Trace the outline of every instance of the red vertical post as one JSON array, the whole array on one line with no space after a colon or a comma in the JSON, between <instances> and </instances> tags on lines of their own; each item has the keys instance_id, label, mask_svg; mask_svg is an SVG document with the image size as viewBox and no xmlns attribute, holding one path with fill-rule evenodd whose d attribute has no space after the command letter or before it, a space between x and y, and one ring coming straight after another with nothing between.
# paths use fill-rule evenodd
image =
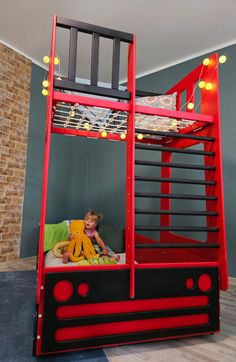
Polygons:
<instances>
[{"instance_id":1,"label":"red vertical post","mask_svg":"<svg viewBox=\"0 0 236 362\"><path fill-rule=\"evenodd\" d=\"M53 22L52 34L51 47L50 58L48 78L49 83L46 110L46 127L45 136L44 159L42 185L41 213L40 216L40 227L39 240L38 263L38 275L37 282L36 303L39 304L40 300L41 293L43 288L43 274L44 252L44 235L46 215L46 209L48 186L48 175L50 152L51 129L52 117L53 91L54 73L54 61L56 46L56 29L57 17L54 15Z\"/></svg>"},{"instance_id":2,"label":"red vertical post","mask_svg":"<svg viewBox=\"0 0 236 362\"><path fill-rule=\"evenodd\" d=\"M135 192L134 187L135 167L134 163L135 157L135 105L136 83L135 76L136 78L136 37L134 33L133 43L129 44L128 53L128 90L130 93L130 108L128 118L127 130L126 149L126 243L126 261L130 267L130 298L134 299L135 293L135 266L134 262L135 256L135 249L134 230L135 226L134 207L134 202Z\"/></svg>"},{"instance_id":3,"label":"red vertical post","mask_svg":"<svg viewBox=\"0 0 236 362\"><path fill-rule=\"evenodd\" d=\"M213 142L208 142L203 145L206 151L215 151L215 157L205 156L205 164L210 165L214 164L216 168L214 175L209 170L205 174L206 180L216 179L217 183L214 190L208 186L206 188L206 195L213 195L217 196L217 201L207 201L206 206L208 212L214 210L218 212L218 218L207 217L208 226L218 226L219 232L214 235L211 233L208 234L208 242L218 242L220 246L219 254L218 258L220 266L220 287L224 290L228 288L228 275L226 251L226 240L225 223L224 204L223 181L222 158L221 136L220 127L220 115L219 92L218 58L217 54L215 54L210 57L210 63L203 68L202 78L206 83L209 82L213 85L211 90L204 89L202 90L201 99L201 113L210 114L214 116L214 123L207 128L208 135L213 136L216 140Z\"/></svg>"}]
</instances>

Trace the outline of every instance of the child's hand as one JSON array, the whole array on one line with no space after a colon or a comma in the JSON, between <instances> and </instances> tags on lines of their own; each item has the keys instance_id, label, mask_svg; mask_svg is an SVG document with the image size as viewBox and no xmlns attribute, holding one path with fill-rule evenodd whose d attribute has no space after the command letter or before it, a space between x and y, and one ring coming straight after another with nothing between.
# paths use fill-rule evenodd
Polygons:
<instances>
[{"instance_id":1,"label":"child's hand","mask_svg":"<svg viewBox=\"0 0 236 362\"><path fill-rule=\"evenodd\" d=\"M108 255L108 251L105 247L102 251L103 256L104 255Z\"/></svg>"}]
</instances>

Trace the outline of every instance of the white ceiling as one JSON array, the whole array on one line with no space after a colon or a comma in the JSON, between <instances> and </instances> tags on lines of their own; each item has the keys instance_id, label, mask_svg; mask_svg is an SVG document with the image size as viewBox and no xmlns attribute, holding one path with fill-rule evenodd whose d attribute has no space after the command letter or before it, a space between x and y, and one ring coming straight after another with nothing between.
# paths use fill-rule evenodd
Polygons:
<instances>
[{"instance_id":1,"label":"white ceiling","mask_svg":"<svg viewBox=\"0 0 236 362\"><path fill-rule=\"evenodd\" d=\"M228 45L236 43L236 29L235 24L236 0L66 0L0 0L0 41L27 56L37 64L42 65L42 56L49 53L52 18L54 14L65 17L119 30L137 34L137 75L143 75L169 66ZM85 78L89 77L89 62L86 58L90 51L88 35L78 39L78 76ZM109 51L109 39L101 44L104 54L100 59L100 81L109 82L110 76L111 51ZM59 30L60 44L57 49L61 62L62 73L66 73L68 47L67 42L68 36L62 34L63 30ZM126 63L121 69L121 79L125 77ZM122 48L122 60L126 50Z\"/></svg>"}]
</instances>

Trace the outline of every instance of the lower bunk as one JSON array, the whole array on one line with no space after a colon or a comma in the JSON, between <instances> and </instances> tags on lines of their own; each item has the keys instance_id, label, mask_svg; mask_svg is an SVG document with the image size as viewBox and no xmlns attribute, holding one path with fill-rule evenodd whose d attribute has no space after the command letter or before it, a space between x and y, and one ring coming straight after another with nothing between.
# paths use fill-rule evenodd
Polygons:
<instances>
[{"instance_id":1,"label":"lower bunk","mask_svg":"<svg viewBox=\"0 0 236 362\"><path fill-rule=\"evenodd\" d=\"M204 261L192 266L187 263L178 264L170 263L149 264L135 263L135 298L130 300L129 293L130 270L128 264L82 267L45 267L44 272L45 285L36 314L36 324L35 353L40 355L80 349L94 348L162 339L213 333L219 331L219 302L218 263Z\"/></svg>"}]
</instances>

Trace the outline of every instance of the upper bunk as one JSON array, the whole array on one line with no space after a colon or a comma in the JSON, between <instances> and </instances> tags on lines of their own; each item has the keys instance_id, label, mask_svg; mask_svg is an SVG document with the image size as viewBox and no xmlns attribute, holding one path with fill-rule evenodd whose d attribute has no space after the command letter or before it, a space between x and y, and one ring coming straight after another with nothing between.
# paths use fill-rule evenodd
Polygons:
<instances>
[{"instance_id":1,"label":"upper bunk","mask_svg":"<svg viewBox=\"0 0 236 362\"><path fill-rule=\"evenodd\" d=\"M130 114L134 115L134 123L132 132L137 142L166 144L176 139L191 139L195 142L211 141L210 125L218 121L218 58L216 54L212 55L208 60L201 64L165 93L161 95L137 91L135 86L136 72L135 68L136 46L135 35L115 30L54 16L48 80L48 102L51 106L50 125L52 133L82 136L92 138L102 138L125 141L132 128L128 127ZM90 78L87 84L82 84L77 77L78 33L85 33L91 36L91 62ZM56 54L56 31L59 27L65 29L70 32L69 41L68 70L67 75L59 76L54 61ZM112 56L111 83L106 86L99 84L100 38L107 38L112 40L113 47ZM120 63L121 43L127 43L127 88L119 85L120 81Z\"/></svg>"}]
</instances>

